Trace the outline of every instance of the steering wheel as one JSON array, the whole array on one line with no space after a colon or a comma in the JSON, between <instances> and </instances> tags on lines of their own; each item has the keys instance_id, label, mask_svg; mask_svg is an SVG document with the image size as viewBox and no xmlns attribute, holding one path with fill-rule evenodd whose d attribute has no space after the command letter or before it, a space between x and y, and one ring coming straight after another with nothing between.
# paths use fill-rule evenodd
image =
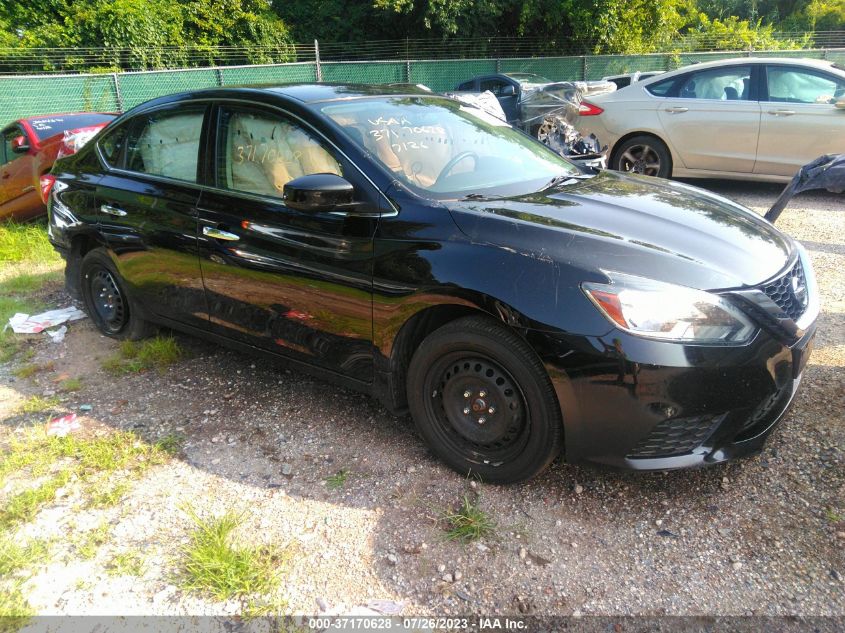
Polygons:
<instances>
[{"instance_id":1,"label":"steering wheel","mask_svg":"<svg viewBox=\"0 0 845 633\"><path fill-rule=\"evenodd\" d=\"M471 157L474 163L473 168L477 167L478 160L478 156L476 153L469 151L463 151L458 154L448 161L437 177L432 186L436 186L453 170L455 166L464 160Z\"/></svg>"}]
</instances>

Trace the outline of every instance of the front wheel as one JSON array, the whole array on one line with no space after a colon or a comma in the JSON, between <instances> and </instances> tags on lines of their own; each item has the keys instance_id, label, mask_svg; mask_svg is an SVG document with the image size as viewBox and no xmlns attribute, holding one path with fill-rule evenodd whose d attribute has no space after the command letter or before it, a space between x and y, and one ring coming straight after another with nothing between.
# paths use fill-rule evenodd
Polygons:
<instances>
[{"instance_id":1,"label":"front wheel","mask_svg":"<svg viewBox=\"0 0 845 633\"><path fill-rule=\"evenodd\" d=\"M612 169L623 171L664 178L670 177L672 172L672 165L671 154L668 148L662 141L655 137L646 135L641 135L630 138L613 151Z\"/></svg>"},{"instance_id":2,"label":"front wheel","mask_svg":"<svg viewBox=\"0 0 845 633\"><path fill-rule=\"evenodd\" d=\"M466 317L450 323L435 331L424 340L412 358L408 374L407 391L409 406L418 431L436 455L452 468L464 475L479 476L482 480L497 483L512 483L527 480L544 470L560 452L563 439L561 416L553 388L542 364L531 349L514 333L484 317Z\"/></svg>"}]
</instances>

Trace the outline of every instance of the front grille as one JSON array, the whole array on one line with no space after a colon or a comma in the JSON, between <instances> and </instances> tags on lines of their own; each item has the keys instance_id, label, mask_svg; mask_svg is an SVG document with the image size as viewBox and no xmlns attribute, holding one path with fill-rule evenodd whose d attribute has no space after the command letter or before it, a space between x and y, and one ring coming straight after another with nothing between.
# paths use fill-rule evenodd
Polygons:
<instances>
[{"instance_id":1,"label":"front grille","mask_svg":"<svg viewBox=\"0 0 845 633\"><path fill-rule=\"evenodd\" d=\"M670 418L662 421L653 428L650 434L640 441L628 455L629 458L646 458L665 457L689 453L704 442L724 416L701 415L679 418Z\"/></svg>"},{"instance_id":2,"label":"front grille","mask_svg":"<svg viewBox=\"0 0 845 633\"><path fill-rule=\"evenodd\" d=\"M778 279L771 282L763 287L763 291L776 304L794 321L798 319L807 307L807 292L806 281L801 261L799 260L788 272ZM796 286L799 292L797 297L795 290Z\"/></svg>"}]
</instances>

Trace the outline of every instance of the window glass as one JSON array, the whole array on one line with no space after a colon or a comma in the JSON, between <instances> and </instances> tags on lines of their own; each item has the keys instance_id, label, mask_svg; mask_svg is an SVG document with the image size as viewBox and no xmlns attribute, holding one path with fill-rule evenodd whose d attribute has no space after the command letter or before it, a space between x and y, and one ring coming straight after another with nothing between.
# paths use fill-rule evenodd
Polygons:
<instances>
[{"instance_id":1,"label":"window glass","mask_svg":"<svg viewBox=\"0 0 845 633\"><path fill-rule=\"evenodd\" d=\"M459 85L458 88L459 91L469 91L474 89L475 84L474 80L470 80Z\"/></svg>"},{"instance_id":2,"label":"window glass","mask_svg":"<svg viewBox=\"0 0 845 633\"><path fill-rule=\"evenodd\" d=\"M340 126L348 136L403 182L444 199L468 193L529 193L540 189L554 177L580 172L573 165L547 147L484 111L446 98L432 96L361 99L344 103L332 102L322 106L322 111Z\"/></svg>"},{"instance_id":3,"label":"window glass","mask_svg":"<svg viewBox=\"0 0 845 633\"><path fill-rule=\"evenodd\" d=\"M648 92L655 96L664 97L668 96L673 86L679 78L674 77L669 79L653 83L645 87Z\"/></svg>"},{"instance_id":4,"label":"window glass","mask_svg":"<svg viewBox=\"0 0 845 633\"><path fill-rule=\"evenodd\" d=\"M128 125L123 125L120 128L107 132L106 136L99 141L98 144L101 154L107 164L111 167L122 167L123 151L126 145L129 127Z\"/></svg>"},{"instance_id":5,"label":"window glass","mask_svg":"<svg viewBox=\"0 0 845 633\"><path fill-rule=\"evenodd\" d=\"M480 92L491 91L495 96L500 96L506 86L511 86L510 83L495 79L480 81Z\"/></svg>"},{"instance_id":6,"label":"window glass","mask_svg":"<svg viewBox=\"0 0 845 633\"><path fill-rule=\"evenodd\" d=\"M22 155L13 152L12 145L13 140L23 135L25 136L23 131L19 126L15 126L3 132L3 136L4 154L3 163L7 163L12 161Z\"/></svg>"},{"instance_id":7,"label":"window glass","mask_svg":"<svg viewBox=\"0 0 845 633\"><path fill-rule=\"evenodd\" d=\"M228 189L263 195L281 197L285 183L301 176L318 173L342 174L341 166L316 138L301 127L275 115L234 109L223 109L218 171L218 184Z\"/></svg>"},{"instance_id":8,"label":"window glass","mask_svg":"<svg viewBox=\"0 0 845 633\"><path fill-rule=\"evenodd\" d=\"M817 73L808 70L783 67L767 67L767 80L769 101L776 102L786 102L812 104L832 104L845 93L845 80L839 79L829 75Z\"/></svg>"},{"instance_id":9,"label":"window glass","mask_svg":"<svg viewBox=\"0 0 845 633\"><path fill-rule=\"evenodd\" d=\"M126 169L137 172L193 182L197 180L198 153L205 108L187 108L183 107L178 110L170 110L140 116L135 122L130 133L127 146Z\"/></svg>"},{"instance_id":10,"label":"window glass","mask_svg":"<svg viewBox=\"0 0 845 633\"><path fill-rule=\"evenodd\" d=\"M732 66L730 67L709 69L691 73L681 83L678 94L680 98L718 100L749 100L751 66Z\"/></svg>"}]
</instances>

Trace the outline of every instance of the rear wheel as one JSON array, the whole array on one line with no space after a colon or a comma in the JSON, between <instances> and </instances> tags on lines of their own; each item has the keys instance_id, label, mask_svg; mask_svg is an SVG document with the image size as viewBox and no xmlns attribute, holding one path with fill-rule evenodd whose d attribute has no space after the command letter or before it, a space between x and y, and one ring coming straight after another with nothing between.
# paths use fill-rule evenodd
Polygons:
<instances>
[{"instance_id":1,"label":"rear wheel","mask_svg":"<svg viewBox=\"0 0 845 633\"><path fill-rule=\"evenodd\" d=\"M545 469L559 453L562 445L562 423L558 406L551 384L543 366L531 349L514 333L484 317L466 317L448 324L432 333L424 340L411 360L407 385L409 406L418 430L436 455L461 474L478 476L487 482L512 483L529 479Z\"/></svg>"},{"instance_id":2,"label":"rear wheel","mask_svg":"<svg viewBox=\"0 0 845 633\"><path fill-rule=\"evenodd\" d=\"M672 164L671 155L668 148L662 141L655 137L647 135L641 135L630 138L614 151L614 157L612 163L612 168L619 171L623 171L664 178L670 177L672 172Z\"/></svg>"},{"instance_id":3,"label":"rear wheel","mask_svg":"<svg viewBox=\"0 0 845 633\"><path fill-rule=\"evenodd\" d=\"M132 300L126 292L124 283L107 253L103 248L97 248L86 254L81 263L81 289L86 312L100 331L111 338L137 340L154 334L154 327L142 319Z\"/></svg>"}]
</instances>

